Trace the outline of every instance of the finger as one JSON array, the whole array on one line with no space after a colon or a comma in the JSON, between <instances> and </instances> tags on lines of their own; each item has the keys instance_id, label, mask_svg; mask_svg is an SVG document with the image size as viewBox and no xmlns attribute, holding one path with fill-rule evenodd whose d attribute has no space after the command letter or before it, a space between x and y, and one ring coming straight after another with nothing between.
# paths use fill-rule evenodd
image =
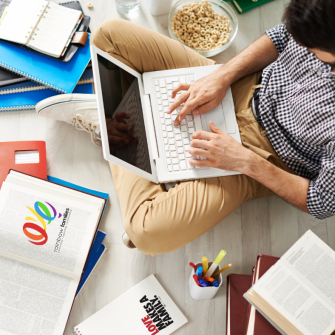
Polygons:
<instances>
[{"instance_id":1,"label":"finger","mask_svg":"<svg viewBox=\"0 0 335 335\"><path fill-rule=\"evenodd\" d=\"M119 122L124 122L124 119L129 119L130 117L130 115L124 112L119 112L121 113L116 113L115 115L115 119Z\"/></svg>"},{"instance_id":2,"label":"finger","mask_svg":"<svg viewBox=\"0 0 335 335\"><path fill-rule=\"evenodd\" d=\"M132 127L124 123L116 123L115 125L115 129L120 130L118 131L129 132L133 130L133 128Z\"/></svg>"},{"instance_id":3,"label":"finger","mask_svg":"<svg viewBox=\"0 0 335 335\"><path fill-rule=\"evenodd\" d=\"M187 161L191 164L190 165L202 167L205 166L212 166L212 165L211 161L207 159L205 160L200 160L190 159Z\"/></svg>"},{"instance_id":4,"label":"finger","mask_svg":"<svg viewBox=\"0 0 335 335\"><path fill-rule=\"evenodd\" d=\"M218 106L217 102L214 100L212 100L202 105L199 104L199 105L193 112L194 115L200 115L205 113L212 109L213 109Z\"/></svg>"},{"instance_id":5,"label":"finger","mask_svg":"<svg viewBox=\"0 0 335 335\"><path fill-rule=\"evenodd\" d=\"M195 156L199 156L208 158L210 155L209 151L203 149L195 148L190 148L189 150L188 148L188 152L192 155Z\"/></svg>"},{"instance_id":6,"label":"finger","mask_svg":"<svg viewBox=\"0 0 335 335\"><path fill-rule=\"evenodd\" d=\"M224 133L221 129L214 125L214 124L211 120L209 123L209 126L212 132L218 134L223 135L221 134L225 134Z\"/></svg>"},{"instance_id":7,"label":"finger","mask_svg":"<svg viewBox=\"0 0 335 335\"><path fill-rule=\"evenodd\" d=\"M193 139L201 139L209 141L213 138L213 134L209 132L203 131L198 131L192 134L192 136Z\"/></svg>"},{"instance_id":8,"label":"finger","mask_svg":"<svg viewBox=\"0 0 335 335\"><path fill-rule=\"evenodd\" d=\"M115 136L109 136L108 139L110 144L120 146L129 144L129 140L128 139Z\"/></svg>"},{"instance_id":9,"label":"finger","mask_svg":"<svg viewBox=\"0 0 335 335\"><path fill-rule=\"evenodd\" d=\"M192 140L190 144L192 148L193 147L196 148L201 148L205 150L208 150L209 148L209 141L203 140L193 139L195 140Z\"/></svg>"},{"instance_id":10,"label":"finger","mask_svg":"<svg viewBox=\"0 0 335 335\"><path fill-rule=\"evenodd\" d=\"M191 100L187 100L187 101L184 105L177 117L174 123L175 126L178 126L180 123L190 111L198 106L198 99L194 98L196 99Z\"/></svg>"},{"instance_id":11,"label":"finger","mask_svg":"<svg viewBox=\"0 0 335 335\"><path fill-rule=\"evenodd\" d=\"M180 84L172 90L172 93L171 97L174 98L178 92L184 90L182 91L187 91L189 89L190 85L191 84L182 83Z\"/></svg>"},{"instance_id":12,"label":"finger","mask_svg":"<svg viewBox=\"0 0 335 335\"><path fill-rule=\"evenodd\" d=\"M182 94L170 105L168 110L167 111L168 114L172 113L175 109L179 107L179 106L189 98L190 92L187 91Z\"/></svg>"}]
</instances>

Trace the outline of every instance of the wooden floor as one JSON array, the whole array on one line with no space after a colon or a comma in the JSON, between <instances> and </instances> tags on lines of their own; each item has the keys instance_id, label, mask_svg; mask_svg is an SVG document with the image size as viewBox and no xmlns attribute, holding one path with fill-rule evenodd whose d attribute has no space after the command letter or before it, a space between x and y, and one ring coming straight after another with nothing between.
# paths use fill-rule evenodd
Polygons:
<instances>
[{"instance_id":1,"label":"wooden floor","mask_svg":"<svg viewBox=\"0 0 335 335\"><path fill-rule=\"evenodd\" d=\"M154 257L146 256L139 252L125 248L121 241L122 219L118 201L108 164L102 157L101 149L91 144L88 134L74 129L71 125L39 117L33 110L29 112L0 113L0 141L33 140L46 140L47 147L48 174L56 177L110 194L110 201L103 220L102 229L108 234L105 243L108 250L84 289L76 300L64 335L71 335L73 327L100 309L137 283L152 273L156 275L158 279L189 320L188 324L176 331L178 335L192 335L225 334L225 310L226 302L225 285L213 300L198 302L191 299L188 289L188 279L190 274L189 261L198 262L204 254L210 259L214 258L221 249L228 251L223 263L234 263L230 272L250 274L257 255L261 253L280 256L309 228L335 249L335 219L317 220L288 204L276 196L248 202L240 207L212 230L174 253ZM263 34L264 30L272 27L279 23L287 0L276 0L243 15L238 15L239 31L235 41L229 49L214 58L218 63L224 63L243 49L257 38ZM141 8L138 15L130 18L118 14L113 0L81 0L85 13L91 16L91 30L95 29L104 20L119 17L130 20L167 35L167 16L153 18L147 10L146 1L141 1ZM95 7L90 11L86 5L90 1Z\"/></svg>"}]
</instances>

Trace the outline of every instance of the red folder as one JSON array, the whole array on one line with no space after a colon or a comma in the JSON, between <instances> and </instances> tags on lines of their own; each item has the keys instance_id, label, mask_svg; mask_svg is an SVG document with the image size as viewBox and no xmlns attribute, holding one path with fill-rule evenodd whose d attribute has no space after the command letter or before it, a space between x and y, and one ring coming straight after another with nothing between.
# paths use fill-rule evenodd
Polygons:
<instances>
[{"instance_id":1,"label":"red folder","mask_svg":"<svg viewBox=\"0 0 335 335\"><path fill-rule=\"evenodd\" d=\"M265 274L280 258L266 255L258 255L256 264L253 277L253 284ZM253 335L281 335L281 333L275 328L256 310L255 315L255 321ZM246 325L245 334L247 334L248 327L253 325L249 325L249 319L251 306L249 304L246 319ZM258 278L256 277L258 272Z\"/></svg>"},{"instance_id":2,"label":"red folder","mask_svg":"<svg viewBox=\"0 0 335 335\"><path fill-rule=\"evenodd\" d=\"M251 286L252 282L252 275L234 274L229 274L227 277L227 289L226 312L226 335L243 335L245 328L245 320L249 304L247 300L242 295L249 290ZM230 324L228 328L228 315L230 319Z\"/></svg>"},{"instance_id":3,"label":"red folder","mask_svg":"<svg viewBox=\"0 0 335 335\"><path fill-rule=\"evenodd\" d=\"M15 142L0 142L0 189L3 182L6 178L8 174L10 169L43 179L47 178L46 148L45 141L17 141ZM39 163L21 164L15 164L15 151L32 151L36 149L39 153Z\"/></svg>"}]
</instances>

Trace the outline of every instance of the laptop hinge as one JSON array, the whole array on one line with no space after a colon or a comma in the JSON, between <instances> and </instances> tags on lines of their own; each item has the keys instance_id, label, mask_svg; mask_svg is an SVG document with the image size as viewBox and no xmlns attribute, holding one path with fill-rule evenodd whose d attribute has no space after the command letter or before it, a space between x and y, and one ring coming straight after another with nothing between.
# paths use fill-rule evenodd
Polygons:
<instances>
[{"instance_id":1,"label":"laptop hinge","mask_svg":"<svg viewBox=\"0 0 335 335\"><path fill-rule=\"evenodd\" d=\"M144 94L146 95L143 95L144 99L145 109L145 115L147 118L149 124L151 125L147 131L148 132L150 137L148 140L148 144L151 148L152 155L152 159L157 160L159 157L158 151L156 134L155 127L153 119L151 104L149 96L149 95Z\"/></svg>"}]
</instances>

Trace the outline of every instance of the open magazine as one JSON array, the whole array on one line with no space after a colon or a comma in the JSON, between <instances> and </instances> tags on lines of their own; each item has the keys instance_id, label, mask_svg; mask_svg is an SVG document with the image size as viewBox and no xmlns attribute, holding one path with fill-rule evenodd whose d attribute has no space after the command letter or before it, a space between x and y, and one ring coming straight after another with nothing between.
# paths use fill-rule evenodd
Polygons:
<instances>
[{"instance_id":1,"label":"open magazine","mask_svg":"<svg viewBox=\"0 0 335 335\"><path fill-rule=\"evenodd\" d=\"M335 330L335 252L325 243L309 230L287 251L275 265L270 268L244 296L249 302L283 334L316 335L329 335Z\"/></svg>"},{"instance_id":2,"label":"open magazine","mask_svg":"<svg viewBox=\"0 0 335 335\"><path fill-rule=\"evenodd\" d=\"M0 196L0 335L18 334L23 335L58 335L63 334L82 274L97 228L105 203L105 199L90 195L20 173L11 171L2 186Z\"/></svg>"}]
</instances>

